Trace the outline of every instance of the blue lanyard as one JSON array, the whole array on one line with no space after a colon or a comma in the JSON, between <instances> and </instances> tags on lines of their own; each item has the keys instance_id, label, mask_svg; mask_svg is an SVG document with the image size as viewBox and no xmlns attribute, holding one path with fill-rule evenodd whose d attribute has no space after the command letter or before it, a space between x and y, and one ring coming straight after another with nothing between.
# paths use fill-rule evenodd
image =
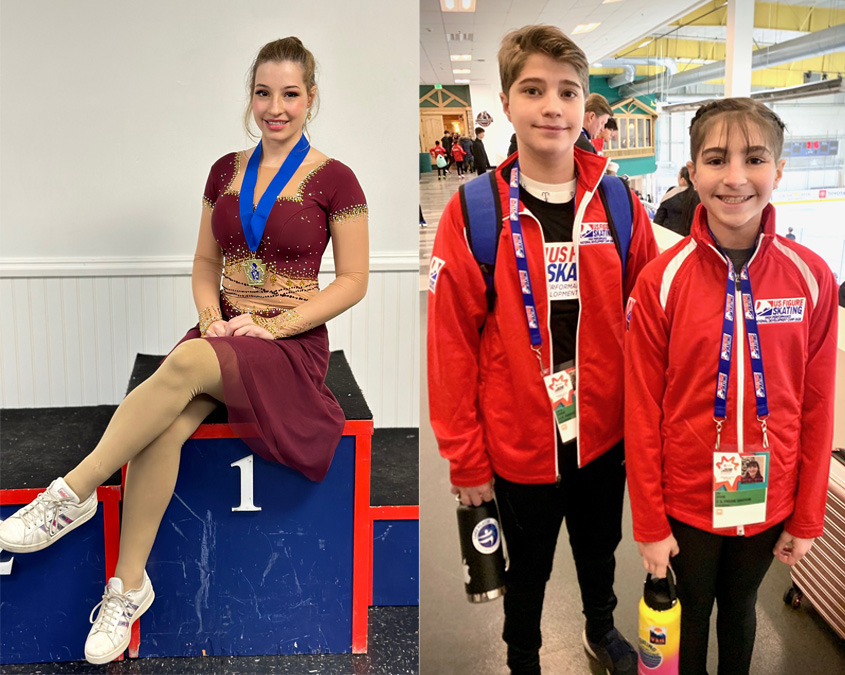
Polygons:
<instances>
[{"instance_id":1,"label":"blue lanyard","mask_svg":"<svg viewBox=\"0 0 845 675\"><path fill-rule=\"evenodd\" d=\"M735 316L738 312L742 313L751 362L758 420L762 427L764 447L768 447L767 430L767 418L769 414L761 348L754 307L754 302L747 261L740 270L740 286L742 307L735 307L736 278L732 261L728 258L728 272L726 298L724 309L718 373L714 410L714 419L717 429L717 450L720 443L720 434L726 415L728 388L733 348ZM744 414L742 410L738 410L737 416Z\"/></svg>"},{"instance_id":2,"label":"blue lanyard","mask_svg":"<svg viewBox=\"0 0 845 675\"><path fill-rule=\"evenodd\" d=\"M239 212L242 226L247 244L253 253L258 249L270 211L278 196L304 161L311 144L303 134L282 165L262 196L253 213L254 195L262 149L262 145L260 141L250 157L244 177L239 198Z\"/></svg>"},{"instance_id":3,"label":"blue lanyard","mask_svg":"<svg viewBox=\"0 0 845 675\"><path fill-rule=\"evenodd\" d=\"M511 229L511 238L515 256L532 348L536 351L542 343L542 339L539 327L538 315L531 285L519 212L519 164L517 160L512 168L509 191L509 214Z\"/></svg>"}]
</instances>

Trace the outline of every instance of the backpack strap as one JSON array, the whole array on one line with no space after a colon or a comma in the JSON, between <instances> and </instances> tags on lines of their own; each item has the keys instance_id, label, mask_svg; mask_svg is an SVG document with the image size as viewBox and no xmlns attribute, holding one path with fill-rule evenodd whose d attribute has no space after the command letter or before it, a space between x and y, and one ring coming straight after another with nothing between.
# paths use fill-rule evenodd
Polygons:
<instances>
[{"instance_id":1,"label":"backpack strap","mask_svg":"<svg viewBox=\"0 0 845 675\"><path fill-rule=\"evenodd\" d=\"M625 277L628 253L632 236L633 220L633 204L630 190L622 179L616 176L604 175L599 184L599 194L607 215L611 231L621 260L623 281Z\"/></svg>"},{"instance_id":2,"label":"backpack strap","mask_svg":"<svg viewBox=\"0 0 845 675\"><path fill-rule=\"evenodd\" d=\"M492 311L495 300L494 275L498 243L502 228L502 209L496 182L496 171L490 171L460 186L459 193L467 241L470 249L479 266L485 281L488 311Z\"/></svg>"}]
</instances>

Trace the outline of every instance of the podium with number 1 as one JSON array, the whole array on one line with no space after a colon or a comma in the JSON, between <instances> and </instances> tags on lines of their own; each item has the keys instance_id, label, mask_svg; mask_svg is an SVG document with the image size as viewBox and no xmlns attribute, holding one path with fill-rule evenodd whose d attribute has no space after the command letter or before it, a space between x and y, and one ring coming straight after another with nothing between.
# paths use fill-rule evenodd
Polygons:
<instances>
[{"instance_id":1,"label":"podium with number 1","mask_svg":"<svg viewBox=\"0 0 845 675\"><path fill-rule=\"evenodd\" d=\"M253 455L223 420L208 419L184 446L175 493L166 511L147 566L157 600L134 627L129 657L366 652L367 611L371 595L370 442L373 428L372 417L341 353L333 353L327 383L343 405L348 420L325 481L314 483L296 471Z\"/></svg>"}]
</instances>

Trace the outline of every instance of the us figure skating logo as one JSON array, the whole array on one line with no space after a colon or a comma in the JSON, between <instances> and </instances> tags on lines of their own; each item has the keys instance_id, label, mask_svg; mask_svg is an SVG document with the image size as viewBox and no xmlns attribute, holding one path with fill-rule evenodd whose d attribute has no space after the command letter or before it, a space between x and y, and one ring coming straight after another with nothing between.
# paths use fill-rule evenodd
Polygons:
<instances>
[{"instance_id":1,"label":"us figure skating logo","mask_svg":"<svg viewBox=\"0 0 845 675\"><path fill-rule=\"evenodd\" d=\"M591 245L598 244L613 243L613 239L607 222L597 222L591 223L583 222L580 235L580 245Z\"/></svg>"},{"instance_id":2,"label":"us figure skating logo","mask_svg":"<svg viewBox=\"0 0 845 675\"><path fill-rule=\"evenodd\" d=\"M726 374L720 373L718 374L717 397L726 400L728 379Z\"/></svg>"},{"instance_id":3,"label":"us figure skating logo","mask_svg":"<svg viewBox=\"0 0 845 675\"><path fill-rule=\"evenodd\" d=\"M733 295L729 295L726 297L725 314L725 319L732 321L734 320L734 313L735 301Z\"/></svg>"},{"instance_id":4,"label":"us figure skating logo","mask_svg":"<svg viewBox=\"0 0 845 675\"><path fill-rule=\"evenodd\" d=\"M529 277L527 272L520 270L519 273L520 283L522 292L525 296L531 294L531 290Z\"/></svg>"},{"instance_id":5,"label":"us figure skating logo","mask_svg":"<svg viewBox=\"0 0 845 675\"><path fill-rule=\"evenodd\" d=\"M525 257L523 242L521 235L518 233L513 233L512 235L514 244L514 248L516 257L521 258Z\"/></svg>"},{"instance_id":6,"label":"us figure skating logo","mask_svg":"<svg viewBox=\"0 0 845 675\"><path fill-rule=\"evenodd\" d=\"M720 355L722 360L729 361L731 357L732 336L723 332L723 336Z\"/></svg>"},{"instance_id":7,"label":"us figure skating logo","mask_svg":"<svg viewBox=\"0 0 845 675\"><path fill-rule=\"evenodd\" d=\"M529 327L533 329L538 327L537 315L533 307L526 307L526 311L528 323Z\"/></svg>"},{"instance_id":8,"label":"us figure skating logo","mask_svg":"<svg viewBox=\"0 0 845 675\"><path fill-rule=\"evenodd\" d=\"M759 399L765 397L765 387L762 373L756 373L756 371L753 375L754 382L755 394Z\"/></svg>"},{"instance_id":9,"label":"us figure skating logo","mask_svg":"<svg viewBox=\"0 0 845 675\"><path fill-rule=\"evenodd\" d=\"M744 313L745 318L750 320L755 318L754 309L752 303L751 296L748 294L742 294Z\"/></svg>"},{"instance_id":10,"label":"us figure skating logo","mask_svg":"<svg viewBox=\"0 0 845 675\"><path fill-rule=\"evenodd\" d=\"M805 310L806 299L802 297L800 298L761 299L756 301L754 307L758 324L795 323L803 321Z\"/></svg>"},{"instance_id":11,"label":"us figure skating logo","mask_svg":"<svg viewBox=\"0 0 845 675\"><path fill-rule=\"evenodd\" d=\"M429 273L429 289L433 294L436 290L436 287L440 272L446 261L434 256L431 259Z\"/></svg>"},{"instance_id":12,"label":"us figure skating logo","mask_svg":"<svg viewBox=\"0 0 845 675\"><path fill-rule=\"evenodd\" d=\"M491 554L497 551L501 542L498 523L495 518L487 518L480 521L473 530L472 537L472 542L474 547L478 552L486 555Z\"/></svg>"},{"instance_id":13,"label":"us figure skating logo","mask_svg":"<svg viewBox=\"0 0 845 675\"><path fill-rule=\"evenodd\" d=\"M751 358L756 359L761 359L760 353L759 342L757 335L749 332L748 337Z\"/></svg>"}]
</instances>

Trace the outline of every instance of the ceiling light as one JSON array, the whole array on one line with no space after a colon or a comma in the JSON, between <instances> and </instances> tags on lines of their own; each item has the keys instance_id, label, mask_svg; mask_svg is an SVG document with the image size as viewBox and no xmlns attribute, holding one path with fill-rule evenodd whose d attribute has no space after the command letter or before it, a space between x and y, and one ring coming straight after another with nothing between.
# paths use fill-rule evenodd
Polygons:
<instances>
[{"instance_id":1,"label":"ceiling light","mask_svg":"<svg viewBox=\"0 0 845 675\"><path fill-rule=\"evenodd\" d=\"M476 0L440 0L441 11L446 12L476 12Z\"/></svg>"},{"instance_id":2,"label":"ceiling light","mask_svg":"<svg viewBox=\"0 0 845 675\"><path fill-rule=\"evenodd\" d=\"M467 69L453 69L453 74L469 74L471 73L471 69L465 68Z\"/></svg>"},{"instance_id":3,"label":"ceiling light","mask_svg":"<svg viewBox=\"0 0 845 675\"><path fill-rule=\"evenodd\" d=\"M470 84L470 80L468 79L455 79L455 84Z\"/></svg>"},{"instance_id":4,"label":"ceiling light","mask_svg":"<svg viewBox=\"0 0 845 675\"><path fill-rule=\"evenodd\" d=\"M572 30L572 34L581 34L590 32L596 29L600 24L600 22L595 22L597 23L580 24Z\"/></svg>"},{"instance_id":5,"label":"ceiling light","mask_svg":"<svg viewBox=\"0 0 845 675\"><path fill-rule=\"evenodd\" d=\"M623 0L603 0L602 4L609 4L622 1Z\"/></svg>"},{"instance_id":6,"label":"ceiling light","mask_svg":"<svg viewBox=\"0 0 845 675\"><path fill-rule=\"evenodd\" d=\"M462 55L450 55L451 61L470 61L472 60L472 56L468 54L464 54Z\"/></svg>"},{"instance_id":7,"label":"ceiling light","mask_svg":"<svg viewBox=\"0 0 845 675\"><path fill-rule=\"evenodd\" d=\"M592 67L597 68L601 68L603 67L601 62L597 62L592 64Z\"/></svg>"},{"instance_id":8,"label":"ceiling light","mask_svg":"<svg viewBox=\"0 0 845 675\"><path fill-rule=\"evenodd\" d=\"M645 47L651 43L652 41L653 40L649 39L638 46L638 48L642 48Z\"/></svg>"}]
</instances>

